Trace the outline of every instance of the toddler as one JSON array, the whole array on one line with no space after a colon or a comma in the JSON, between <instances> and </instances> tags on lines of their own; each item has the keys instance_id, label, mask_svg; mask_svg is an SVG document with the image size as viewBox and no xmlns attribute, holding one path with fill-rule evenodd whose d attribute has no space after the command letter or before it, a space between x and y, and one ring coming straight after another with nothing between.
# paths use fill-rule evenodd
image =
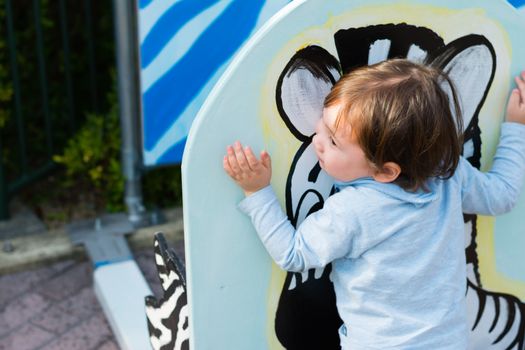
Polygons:
<instances>
[{"instance_id":1,"label":"toddler","mask_svg":"<svg viewBox=\"0 0 525 350\"><path fill-rule=\"evenodd\" d=\"M321 168L335 179L336 193L327 199L322 209L308 216L296 230L290 223L270 185L271 175L271 158L264 150L258 159L249 147L244 147L238 142L228 147L223 162L224 169L247 195L238 207L250 217L262 242L275 262L285 270L298 272L333 264L331 277L335 289L338 311L344 323L339 330L342 349L443 349L458 350L467 348L466 279L465 242L463 213L496 215L508 212L517 201L525 171L525 71L516 79L517 88L513 90L508 102L506 121L502 126L500 141L491 171L483 174L461 157L462 120L457 98L449 78L439 70L401 59L395 59L356 69L340 79L326 98L323 113L312 140ZM450 85L452 101L441 87L442 83Z\"/></svg>"}]
</instances>

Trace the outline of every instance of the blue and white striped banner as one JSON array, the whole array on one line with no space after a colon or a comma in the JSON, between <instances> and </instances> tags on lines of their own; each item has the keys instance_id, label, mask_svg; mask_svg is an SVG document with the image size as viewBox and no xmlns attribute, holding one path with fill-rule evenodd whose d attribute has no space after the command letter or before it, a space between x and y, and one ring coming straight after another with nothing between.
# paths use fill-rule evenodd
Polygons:
<instances>
[{"instance_id":1,"label":"blue and white striped banner","mask_svg":"<svg viewBox=\"0 0 525 350\"><path fill-rule=\"evenodd\" d=\"M138 9L141 73L143 163L147 166L178 163L182 160L182 154L189 129L196 114L213 86L225 69L231 59L246 40L268 19L291 0L198 0L139 0Z\"/></svg>"}]
</instances>

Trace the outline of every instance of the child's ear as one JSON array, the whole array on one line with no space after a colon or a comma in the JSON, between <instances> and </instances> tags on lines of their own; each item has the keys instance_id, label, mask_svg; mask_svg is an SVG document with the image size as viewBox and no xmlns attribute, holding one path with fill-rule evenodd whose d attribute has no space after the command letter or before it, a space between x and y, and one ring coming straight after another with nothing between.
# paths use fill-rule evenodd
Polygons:
<instances>
[{"instance_id":1,"label":"child's ear","mask_svg":"<svg viewBox=\"0 0 525 350\"><path fill-rule=\"evenodd\" d=\"M389 183L394 181L397 179L401 172L401 168L400 167L397 163L393 162L386 162L379 171L378 169L373 176L374 180L384 183Z\"/></svg>"}]
</instances>

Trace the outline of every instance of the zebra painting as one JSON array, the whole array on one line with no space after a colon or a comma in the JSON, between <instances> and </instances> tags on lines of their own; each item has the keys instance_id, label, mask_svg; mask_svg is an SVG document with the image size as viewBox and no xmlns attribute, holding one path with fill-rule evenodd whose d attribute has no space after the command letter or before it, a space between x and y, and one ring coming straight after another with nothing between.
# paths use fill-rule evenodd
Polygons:
<instances>
[{"instance_id":1,"label":"zebra painting","mask_svg":"<svg viewBox=\"0 0 525 350\"><path fill-rule=\"evenodd\" d=\"M188 308L184 267L173 250L168 247L166 240L163 234L159 232L155 234L154 244L155 262L163 290L164 294L160 300L153 296L149 296L145 298L146 312L151 345L154 350L189 350Z\"/></svg>"},{"instance_id":2,"label":"zebra painting","mask_svg":"<svg viewBox=\"0 0 525 350\"><path fill-rule=\"evenodd\" d=\"M304 218L322 207L325 199L334 191L330 181L320 168L311 144L316 122L321 115L324 97L341 74L361 65L371 64L395 57L401 57L439 67L448 73L457 88L464 121L464 139L463 154L475 167L480 168L481 146L481 133L478 123L478 114L486 98L496 70L496 56L492 45L485 37L478 35L463 36L447 44L430 29L402 23L379 25L341 30L335 33L334 38L338 59L320 46L309 46L298 51L290 60L282 72L276 87L276 103L282 119L292 134L302 143L291 165L285 190L287 215L294 225L299 225ZM279 340L286 349L318 348L339 349L337 330L341 322L337 314L333 289L330 279L331 266L327 266L324 270L313 270L303 273L288 273L283 286L276 315L275 330ZM471 331L469 335L470 349L524 349L525 313L524 305L517 297L483 289L478 271L478 262L476 250L476 215L464 215L468 274L466 293ZM450 91L446 85L443 89Z\"/></svg>"}]
</instances>

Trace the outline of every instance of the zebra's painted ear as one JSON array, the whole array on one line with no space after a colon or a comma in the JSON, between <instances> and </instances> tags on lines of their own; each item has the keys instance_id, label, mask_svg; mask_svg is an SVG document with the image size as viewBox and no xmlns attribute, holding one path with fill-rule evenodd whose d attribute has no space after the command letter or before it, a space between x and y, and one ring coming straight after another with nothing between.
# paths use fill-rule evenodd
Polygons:
<instances>
[{"instance_id":1,"label":"zebra's painted ear","mask_svg":"<svg viewBox=\"0 0 525 350\"><path fill-rule=\"evenodd\" d=\"M495 51L492 45L484 36L478 35L467 35L451 42L445 46L433 52L426 60L427 64L440 68L447 73L456 89L463 118L464 131L472 127L474 123L477 124L477 118L480 110L485 100L494 77L496 66L496 58ZM442 87L452 98L450 87L448 83L444 83Z\"/></svg>"},{"instance_id":2,"label":"zebra's painted ear","mask_svg":"<svg viewBox=\"0 0 525 350\"><path fill-rule=\"evenodd\" d=\"M305 142L314 134L317 121L321 118L322 114L324 99L341 75L341 70L338 60L327 51L319 46L309 46L298 51L290 60L279 77L276 89L276 101L279 112L283 120L293 135L298 139Z\"/></svg>"}]
</instances>

